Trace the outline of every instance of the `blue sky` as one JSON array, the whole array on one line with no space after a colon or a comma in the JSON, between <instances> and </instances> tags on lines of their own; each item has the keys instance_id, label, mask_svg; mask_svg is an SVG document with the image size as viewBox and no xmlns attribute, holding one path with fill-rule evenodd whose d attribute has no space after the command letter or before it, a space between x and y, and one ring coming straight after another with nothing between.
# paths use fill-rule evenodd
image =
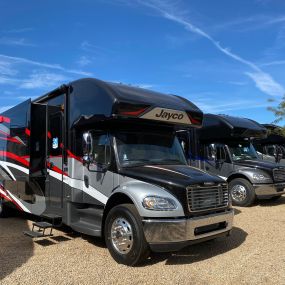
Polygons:
<instances>
[{"instance_id":1,"label":"blue sky","mask_svg":"<svg viewBox=\"0 0 285 285\"><path fill-rule=\"evenodd\" d=\"M0 1L0 86L1 110L14 105L30 97L37 97L61 84L83 77L94 77L105 80L126 83L167 93L179 94L191 100L206 112L229 114L251 118L263 123L274 121L274 117L265 107L279 102L285 93L285 1L281 0L216 0L180 0L118 0L20 1ZM274 99L276 103L269 103L267 99Z\"/></svg>"}]
</instances>

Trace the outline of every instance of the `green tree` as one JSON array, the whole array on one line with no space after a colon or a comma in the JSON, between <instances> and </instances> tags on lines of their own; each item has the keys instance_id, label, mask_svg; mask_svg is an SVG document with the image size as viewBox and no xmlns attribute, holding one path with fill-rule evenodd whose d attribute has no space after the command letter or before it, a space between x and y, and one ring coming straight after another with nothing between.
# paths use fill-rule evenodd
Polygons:
<instances>
[{"instance_id":1,"label":"green tree","mask_svg":"<svg viewBox=\"0 0 285 285\"><path fill-rule=\"evenodd\" d=\"M275 107L273 106L269 106L267 109L273 113L275 117L275 120L271 123L276 124L277 124L283 121L285 121L285 95L284 95L281 100ZM280 126L280 128L277 128L270 131L270 133L273 133L285 136L285 126ZM269 99L268 101L271 103L277 101L274 99Z\"/></svg>"}]
</instances>

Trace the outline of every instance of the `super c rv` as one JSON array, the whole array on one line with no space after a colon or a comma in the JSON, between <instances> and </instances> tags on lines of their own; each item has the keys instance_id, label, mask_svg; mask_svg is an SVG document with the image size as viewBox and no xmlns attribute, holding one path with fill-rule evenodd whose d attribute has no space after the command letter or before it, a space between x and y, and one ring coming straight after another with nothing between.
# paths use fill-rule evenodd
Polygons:
<instances>
[{"instance_id":1,"label":"super c rv","mask_svg":"<svg viewBox=\"0 0 285 285\"><path fill-rule=\"evenodd\" d=\"M229 189L233 204L241 206L249 206L254 202L255 198L266 199L278 199L281 195L285 193L285 168L275 163L260 160L251 142L250 138L263 138L267 136L267 131L263 126L252 120L222 115L204 114L203 127L195 133L198 138L199 143L195 150L186 149L186 153L190 154L190 164L194 164L198 167L212 174L218 175L226 180L229 184ZM183 135L185 141L190 140L187 137L188 133L183 132L179 134L180 141L183 141Z\"/></svg>"},{"instance_id":2,"label":"super c rv","mask_svg":"<svg viewBox=\"0 0 285 285\"><path fill-rule=\"evenodd\" d=\"M227 184L220 178L188 166L182 149L175 132L180 129L201 127L203 114L194 104L178 96L168 95L120 84L107 83L96 79L81 79L59 88L33 101L28 100L5 112L0 116L1 148L0 172L1 176L0 202L1 216L5 215L8 205L13 205L19 209L40 216L56 216L62 218L62 223L79 232L94 236L104 237L110 253L117 262L129 265L135 265L146 257L150 251L167 251L178 250L189 244L228 235L232 227L233 213L229 200Z\"/></svg>"}]
</instances>

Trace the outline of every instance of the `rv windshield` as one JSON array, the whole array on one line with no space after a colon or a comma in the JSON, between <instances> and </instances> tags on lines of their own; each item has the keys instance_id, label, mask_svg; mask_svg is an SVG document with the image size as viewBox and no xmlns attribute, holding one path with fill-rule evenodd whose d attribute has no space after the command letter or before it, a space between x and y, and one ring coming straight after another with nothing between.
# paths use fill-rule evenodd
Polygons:
<instances>
[{"instance_id":1,"label":"rv windshield","mask_svg":"<svg viewBox=\"0 0 285 285\"><path fill-rule=\"evenodd\" d=\"M247 142L238 142L236 143L232 143L228 144L229 149L233 160L236 161L240 160L257 159L258 157L256 152L254 148L251 143Z\"/></svg>"},{"instance_id":2,"label":"rv windshield","mask_svg":"<svg viewBox=\"0 0 285 285\"><path fill-rule=\"evenodd\" d=\"M151 133L120 132L120 133L115 134L117 148L119 160L120 164L124 167L128 167L140 165L167 164L173 164L186 165L187 163L181 146L177 138L174 134L170 133L165 134Z\"/></svg>"}]
</instances>

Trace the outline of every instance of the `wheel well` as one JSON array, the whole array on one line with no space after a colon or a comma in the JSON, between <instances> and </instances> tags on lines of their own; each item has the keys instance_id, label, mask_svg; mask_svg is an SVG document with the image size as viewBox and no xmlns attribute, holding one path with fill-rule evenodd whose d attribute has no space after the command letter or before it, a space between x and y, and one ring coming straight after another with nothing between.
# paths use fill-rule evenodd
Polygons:
<instances>
[{"instance_id":1,"label":"wheel well","mask_svg":"<svg viewBox=\"0 0 285 285\"><path fill-rule=\"evenodd\" d=\"M227 180L228 184L229 183L233 180L237 178L240 178L245 179L251 183L252 182L248 179L249 178L242 174L234 174L230 176Z\"/></svg>"},{"instance_id":2,"label":"wheel well","mask_svg":"<svg viewBox=\"0 0 285 285\"><path fill-rule=\"evenodd\" d=\"M108 201L105 207L102 222L102 235L104 238L104 233L105 221L108 214L111 209L116 206L122 204L133 204L133 201L126 195L122 193L117 193L113 195L112 195L110 199Z\"/></svg>"}]
</instances>

